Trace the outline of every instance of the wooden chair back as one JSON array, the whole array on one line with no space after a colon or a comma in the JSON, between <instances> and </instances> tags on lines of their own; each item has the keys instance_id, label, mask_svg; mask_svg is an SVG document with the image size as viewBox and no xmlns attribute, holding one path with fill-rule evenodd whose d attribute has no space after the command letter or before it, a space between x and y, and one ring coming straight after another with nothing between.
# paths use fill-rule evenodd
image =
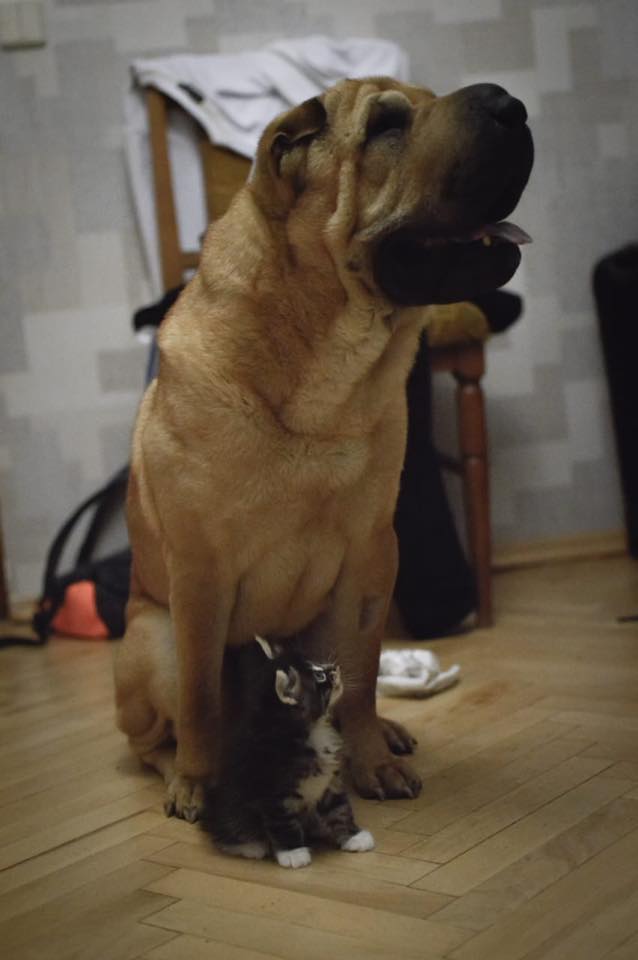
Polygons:
<instances>
[{"instance_id":1,"label":"wooden chair back","mask_svg":"<svg viewBox=\"0 0 638 960\"><path fill-rule=\"evenodd\" d=\"M163 93L149 87L146 92L146 99L150 132L150 142L153 164L155 209L156 209L162 278L165 291L183 283L185 271L194 269L198 264L200 255L199 250L183 250L180 245L168 137L168 114L169 102ZM202 130L199 145L205 191L207 213L209 222L222 216L236 193L246 180L251 166L251 161L230 150L213 145Z\"/></svg>"}]
</instances>

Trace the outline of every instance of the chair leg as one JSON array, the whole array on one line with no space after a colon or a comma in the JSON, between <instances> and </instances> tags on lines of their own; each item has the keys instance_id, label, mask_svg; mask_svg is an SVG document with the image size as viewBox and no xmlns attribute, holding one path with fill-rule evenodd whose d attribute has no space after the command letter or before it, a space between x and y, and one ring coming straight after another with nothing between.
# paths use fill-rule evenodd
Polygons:
<instances>
[{"instance_id":1,"label":"chair leg","mask_svg":"<svg viewBox=\"0 0 638 960\"><path fill-rule=\"evenodd\" d=\"M482 364L469 364L467 369L455 370L454 375L457 381L457 397L459 436L466 519L469 544L477 582L478 600L478 626L485 627L492 625L491 542L487 432L483 391L480 382L484 368Z\"/></svg>"}]
</instances>

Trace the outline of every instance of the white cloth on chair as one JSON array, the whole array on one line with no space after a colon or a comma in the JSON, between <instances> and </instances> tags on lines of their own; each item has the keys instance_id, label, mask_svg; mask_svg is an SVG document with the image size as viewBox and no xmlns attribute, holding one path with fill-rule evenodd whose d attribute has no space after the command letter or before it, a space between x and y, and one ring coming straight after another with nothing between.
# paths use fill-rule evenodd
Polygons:
<instances>
[{"instance_id":1,"label":"white cloth on chair","mask_svg":"<svg viewBox=\"0 0 638 960\"><path fill-rule=\"evenodd\" d=\"M411 649L391 650L383 651L380 658L379 671L377 683L377 693L386 696L403 696L419 698L428 696L455 684L460 676L460 666L456 663L447 670L443 671L437 656L429 650Z\"/></svg>"},{"instance_id":2,"label":"white cloth on chair","mask_svg":"<svg viewBox=\"0 0 638 960\"><path fill-rule=\"evenodd\" d=\"M134 60L131 66L136 85L156 87L181 105L203 128L214 143L249 157L253 157L261 133L270 120L279 113L304 100L317 95L344 77L360 77L384 74L406 81L408 76L407 57L399 47L387 41L355 38L341 40L320 36L278 41L259 51L230 54L202 55L177 55L160 58Z\"/></svg>"},{"instance_id":3,"label":"white cloth on chair","mask_svg":"<svg viewBox=\"0 0 638 960\"><path fill-rule=\"evenodd\" d=\"M277 114L304 100L317 95L344 77L358 78L377 75L387 75L406 82L409 71L407 54L394 43L376 39L336 39L322 36L277 41L258 51L230 54L192 55L187 54L136 60L132 63L133 84L125 104L126 128L126 157L135 208L154 297L162 293L147 116L143 95L144 86L157 88L181 106L217 145L229 148L247 157L253 157L262 130ZM205 193L197 145L196 126L183 115L171 117L169 140L180 240L183 249L198 250L201 235L206 226Z\"/></svg>"}]
</instances>

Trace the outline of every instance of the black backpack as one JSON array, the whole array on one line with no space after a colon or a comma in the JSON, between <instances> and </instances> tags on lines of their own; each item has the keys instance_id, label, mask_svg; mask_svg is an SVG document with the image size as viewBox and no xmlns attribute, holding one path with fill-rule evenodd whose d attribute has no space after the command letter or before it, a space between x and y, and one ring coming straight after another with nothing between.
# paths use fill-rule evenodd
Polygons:
<instances>
[{"instance_id":1,"label":"black backpack","mask_svg":"<svg viewBox=\"0 0 638 960\"><path fill-rule=\"evenodd\" d=\"M48 552L41 595L32 622L35 637L12 636L0 638L0 646L44 644L52 633L88 638L114 638L122 636L125 626L125 609L128 598L131 566L131 550L127 548L98 559L93 559L95 549L109 519L115 510L122 509L128 480L129 469L127 465L118 471L110 481L83 502L68 518L54 539ZM76 555L73 567L61 576L58 571L64 549L70 537L85 514L92 510L93 514Z\"/></svg>"}]
</instances>

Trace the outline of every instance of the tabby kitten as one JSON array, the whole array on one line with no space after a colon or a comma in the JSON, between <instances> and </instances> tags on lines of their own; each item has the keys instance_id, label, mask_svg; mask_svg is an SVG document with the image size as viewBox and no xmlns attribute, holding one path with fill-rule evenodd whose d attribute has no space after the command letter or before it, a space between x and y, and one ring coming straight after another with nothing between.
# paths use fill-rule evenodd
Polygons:
<instances>
[{"instance_id":1,"label":"tabby kitten","mask_svg":"<svg viewBox=\"0 0 638 960\"><path fill-rule=\"evenodd\" d=\"M243 719L222 764L219 786L210 799L204 825L224 852L258 860L272 854L281 866L297 868L311 863L310 842L327 841L347 851L367 851L375 846L371 833L356 826L350 804L339 777L342 742L331 721L331 710L343 690L338 666L312 663L293 650L281 650L258 637L256 645L239 653L244 658L242 687L245 694L241 712Z\"/></svg>"}]
</instances>

